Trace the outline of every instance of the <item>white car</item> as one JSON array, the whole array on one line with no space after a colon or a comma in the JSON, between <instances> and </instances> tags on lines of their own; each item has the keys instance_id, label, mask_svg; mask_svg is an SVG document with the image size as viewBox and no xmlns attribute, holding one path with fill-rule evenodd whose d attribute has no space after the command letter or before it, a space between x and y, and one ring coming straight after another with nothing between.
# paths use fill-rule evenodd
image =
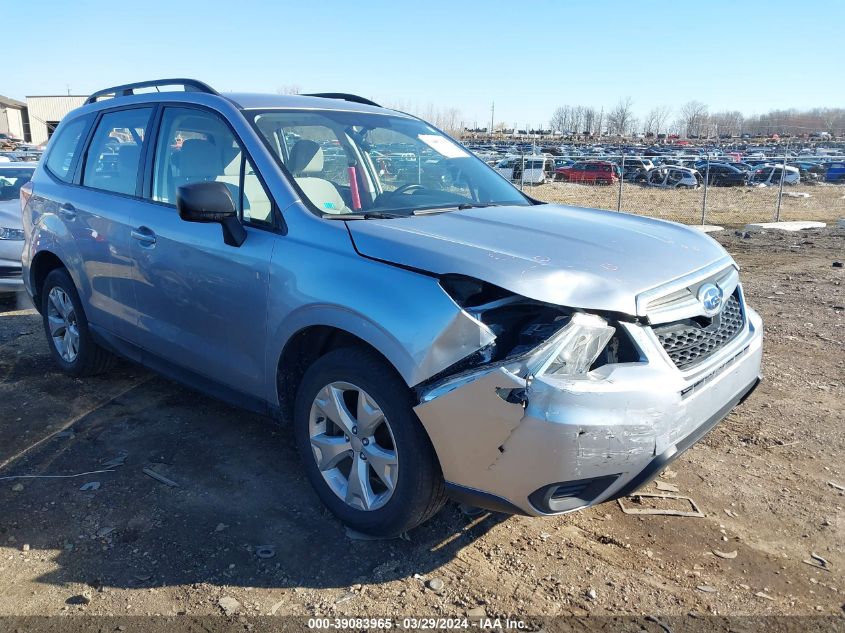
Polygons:
<instances>
[{"instance_id":1,"label":"white car","mask_svg":"<svg viewBox=\"0 0 845 633\"><path fill-rule=\"evenodd\" d=\"M702 180L699 172L693 169L668 165L657 167L648 171L646 176L645 183L647 186L664 188L696 188L700 186Z\"/></svg>"},{"instance_id":2,"label":"white car","mask_svg":"<svg viewBox=\"0 0 845 633\"><path fill-rule=\"evenodd\" d=\"M554 179L555 164L551 157L544 155L528 155L516 157L509 157L496 164L494 168L497 172L509 181L532 185L539 185Z\"/></svg>"},{"instance_id":3,"label":"white car","mask_svg":"<svg viewBox=\"0 0 845 633\"><path fill-rule=\"evenodd\" d=\"M519 180L525 184L539 185L549 181L553 180L555 171L554 161L551 157L544 155L534 155L530 156L526 156L523 163L521 159L517 159L517 171L515 181ZM521 170L525 172L520 176L519 172Z\"/></svg>"},{"instance_id":4,"label":"white car","mask_svg":"<svg viewBox=\"0 0 845 633\"><path fill-rule=\"evenodd\" d=\"M513 181L513 176L515 164L519 159L508 157L499 161L494 165L493 169L508 181Z\"/></svg>"},{"instance_id":5,"label":"white car","mask_svg":"<svg viewBox=\"0 0 845 633\"><path fill-rule=\"evenodd\" d=\"M749 183L753 185L774 186L780 186L781 174L783 166L779 164L765 164L757 167L751 175ZM786 166L786 171L783 177L783 181L785 185L793 185L800 183L800 173L797 167Z\"/></svg>"},{"instance_id":6,"label":"white car","mask_svg":"<svg viewBox=\"0 0 845 633\"><path fill-rule=\"evenodd\" d=\"M25 163L5 162L0 165L0 300L10 298L19 290L23 289L21 274L21 256L24 243L24 234L22 228L20 188L31 179L35 169L35 163Z\"/></svg>"}]
</instances>

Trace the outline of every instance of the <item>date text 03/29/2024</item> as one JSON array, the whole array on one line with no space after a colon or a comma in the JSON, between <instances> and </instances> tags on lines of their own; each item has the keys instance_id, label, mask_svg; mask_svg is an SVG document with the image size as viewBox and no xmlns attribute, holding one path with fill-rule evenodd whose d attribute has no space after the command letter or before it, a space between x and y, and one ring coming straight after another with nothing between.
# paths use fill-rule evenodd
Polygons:
<instances>
[{"instance_id":1,"label":"date text 03/29/2024","mask_svg":"<svg viewBox=\"0 0 845 633\"><path fill-rule=\"evenodd\" d=\"M526 630L526 623L520 619L502 618L492 618L484 616L475 618L433 618L419 617L389 618L309 618L307 623L308 629L319 630L346 630L350 629L387 630L397 629L406 630L437 630L450 629L459 630L473 628L483 630Z\"/></svg>"}]
</instances>

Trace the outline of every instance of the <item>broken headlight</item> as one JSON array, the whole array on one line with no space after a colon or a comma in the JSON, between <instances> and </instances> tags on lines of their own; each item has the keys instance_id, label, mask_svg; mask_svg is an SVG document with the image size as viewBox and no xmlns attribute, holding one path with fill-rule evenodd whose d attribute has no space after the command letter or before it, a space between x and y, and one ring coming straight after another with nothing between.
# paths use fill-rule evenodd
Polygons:
<instances>
[{"instance_id":1,"label":"broken headlight","mask_svg":"<svg viewBox=\"0 0 845 633\"><path fill-rule=\"evenodd\" d=\"M617 330L596 314L575 313L564 327L531 354L526 365L530 373L535 375L546 374L571 377L585 375L610 341Z\"/></svg>"},{"instance_id":2,"label":"broken headlight","mask_svg":"<svg viewBox=\"0 0 845 633\"><path fill-rule=\"evenodd\" d=\"M483 281L459 275L443 275L440 285L459 306L489 329L495 336L494 342L446 369L433 379L469 371L478 367L498 363L516 375L524 377L544 374L564 378L586 376L590 371L608 364L639 361L639 353L622 328L614 327L615 323L600 316L525 298Z\"/></svg>"}]
</instances>

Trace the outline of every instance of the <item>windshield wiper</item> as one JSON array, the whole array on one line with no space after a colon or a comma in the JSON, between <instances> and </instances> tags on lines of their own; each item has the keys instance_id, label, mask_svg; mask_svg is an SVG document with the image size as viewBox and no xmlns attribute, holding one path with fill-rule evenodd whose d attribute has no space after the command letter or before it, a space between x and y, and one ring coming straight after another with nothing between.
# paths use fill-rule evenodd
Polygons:
<instances>
[{"instance_id":1,"label":"windshield wiper","mask_svg":"<svg viewBox=\"0 0 845 633\"><path fill-rule=\"evenodd\" d=\"M461 203L456 205L452 204L435 207L431 207L415 210L411 213L414 215L423 215L440 213L451 210L465 210L475 208L484 208L494 206L501 206L495 203Z\"/></svg>"},{"instance_id":2,"label":"windshield wiper","mask_svg":"<svg viewBox=\"0 0 845 633\"><path fill-rule=\"evenodd\" d=\"M347 214L325 214L321 217L325 219L336 220L356 220L379 219L395 219L409 217L405 214L391 214L379 211L366 211L368 212L363 212Z\"/></svg>"},{"instance_id":3,"label":"windshield wiper","mask_svg":"<svg viewBox=\"0 0 845 633\"><path fill-rule=\"evenodd\" d=\"M464 210L474 208L482 208L494 206L499 206L494 203L463 203L455 207L459 210Z\"/></svg>"}]
</instances>

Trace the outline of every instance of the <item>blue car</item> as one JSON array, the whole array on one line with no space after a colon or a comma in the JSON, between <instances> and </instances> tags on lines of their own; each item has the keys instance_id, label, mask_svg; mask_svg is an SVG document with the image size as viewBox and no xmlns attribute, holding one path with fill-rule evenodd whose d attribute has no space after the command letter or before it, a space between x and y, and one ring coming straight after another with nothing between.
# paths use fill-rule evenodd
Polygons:
<instances>
[{"instance_id":1,"label":"blue car","mask_svg":"<svg viewBox=\"0 0 845 633\"><path fill-rule=\"evenodd\" d=\"M349 94L285 95L222 94L192 79L164 79L108 88L95 93L60 123L30 181L18 187L24 237L14 248L27 293L41 315L48 347L57 367L73 377L105 373L118 354L222 400L285 420L285 440L298 451L306 476L325 506L352 529L380 536L396 536L433 517L449 495L466 503L502 512L540 516L569 512L628 495L649 482L718 423L758 385L762 353L762 319L745 301L738 266L717 242L691 227L628 214L542 203L529 198L458 143L419 119ZM691 169L661 168L660 186L698 185ZM607 182L622 172L608 162L588 161Z\"/></svg>"},{"instance_id":2,"label":"blue car","mask_svg":"<svg viewBox=\"0 0 845 633\"><path fill-rule=\"evenodd\" d=\"M827 170L825 176L825 181L831 183L845 184L845 162L835 162L827 164Z\"/></svg>"}]
</instances>

